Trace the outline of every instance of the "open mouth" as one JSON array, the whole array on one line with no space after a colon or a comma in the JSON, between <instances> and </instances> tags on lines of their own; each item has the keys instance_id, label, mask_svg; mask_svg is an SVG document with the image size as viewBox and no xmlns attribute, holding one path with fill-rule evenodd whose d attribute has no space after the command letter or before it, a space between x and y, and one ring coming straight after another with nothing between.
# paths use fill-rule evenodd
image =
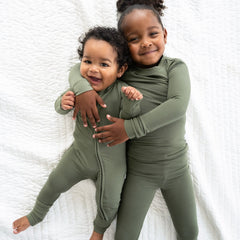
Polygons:
<instances>
[{"instance_id":1,"label":"open mouth","mask_svg":"<svg viewBox=\"0 0 240 240\"><path fill-rule=\"evenodd\" d=\"M102 81L100 80L102 79L92 76L88 76L89 79L92 84L97 84Z\"/></svg>"}]
</instances>

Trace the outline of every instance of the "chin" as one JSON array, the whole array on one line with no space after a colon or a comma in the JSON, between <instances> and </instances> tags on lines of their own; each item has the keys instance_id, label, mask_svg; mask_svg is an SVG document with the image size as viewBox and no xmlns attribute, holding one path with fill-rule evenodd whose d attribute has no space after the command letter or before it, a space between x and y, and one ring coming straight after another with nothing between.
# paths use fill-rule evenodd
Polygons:
<instances>
[{"instance_id":1,"label":"chin","mask_svg":"<svg viewBox=\"0 0 240 240\"><path fill-rule=\"evenodd\" d=\"M93 90L96 90L94 91L99 92L103 90L102 88L94 87L92 85Z\"/></svg>"}]
</instances>

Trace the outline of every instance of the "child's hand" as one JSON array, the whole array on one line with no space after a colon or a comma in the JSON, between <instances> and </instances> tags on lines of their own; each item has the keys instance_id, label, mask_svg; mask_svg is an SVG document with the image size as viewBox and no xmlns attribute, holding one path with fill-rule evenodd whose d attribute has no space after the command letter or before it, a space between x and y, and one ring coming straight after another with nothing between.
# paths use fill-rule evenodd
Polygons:
<instances>
[{"instance_id":1,"label":"child's hand","mask_svg":"<svg viewBox=\"0 0 240 240\"><path fill-rule=\"evenodd\" d=\"M93 135L93 138L97 138L100 143L108 143L107 147L108 146L110 147L124 142L128 140L129 138L126 132L124 125L124 119L116 118L109 115L107 115L107 119L113 123L111 124L95 128L96 134Z\"/></svg>"},{"instance_id":2,"label":"child's hand","mask_svg":"<svg viewBox=\"0 0 240 240\"><path fill-rule=\"evenodd\" d=\"M133 87L129 86L125 87L121 87L123 88L121 89L124 94L129 98L127 99L135 100L139 100L143 98L143 96L138 90Z\"/></svg>"},{"instance_id":3,"label":"child's hand","mask_svg":"<svg viewBox=\"0 0 240 240\"><path fill-rule=\"evenodd\" d=\"M105 103L104 103L102 99L94 90L89 90L91 91L88 91L76 96L75 108L74 110L73 119L75 119L79 111L81 112L81 117L85 128L86 127L88 126L87 121L87 117L94 129L96 126L96 121L99 122L100 120L96 103L98 103L101 107L105 108L107 107Z\"/></svg>"},{"instance_id":4,"label":"child's hand","mask_svg":"<svg viewBox=\"0 0 240 240\"><path fill-rule=\"evenodd\" d=\"M61 108L64 110L69 110L73 108L74 106L74 98L75 96L73 92L71 91L69 91L65 93L62 98L61 103Z\"/></svg>"}]
</instances>

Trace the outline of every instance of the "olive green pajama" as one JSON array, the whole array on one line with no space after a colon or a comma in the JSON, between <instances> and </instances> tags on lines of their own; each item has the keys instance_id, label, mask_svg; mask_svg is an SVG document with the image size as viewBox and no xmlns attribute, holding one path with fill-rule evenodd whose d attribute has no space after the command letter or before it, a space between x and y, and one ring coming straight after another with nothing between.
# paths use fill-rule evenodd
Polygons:
<instances>
[{"instance_id":1,"label":"olive green pajama","mask_svg":"<svg viewBox=\"0 0 240 240\"><path fill-rule=\"evenodd\" d=\"M74 142L64 154L57 167L53 170L44 186L38 196L34 207L27 217L32 226L43 220L49 209L61 194L69 189L78 182L85 179L92 179L96 184L96 192L97 214L94 223L94 231L100 233L104 233L115 217L119 206L120 196L126 173L126 144L121 144L111 148L104 144L100 144L97 139L93 139L94 130L89 122L89 127L84 127L79 113L77 117L74 135ZM127 119L136 116L140 111L140 101L131 101L121 92L121 87L127 85L118 80L107 88L99 93L107 105L107 108L98 108L101 120L97 126L104 125L112 123L106 119L106 114ZM55 101L55 108L58 113L62 114L66 114L70 111L64 111L61 107L61 99L64 93ZM81 66L77 64L78 72ZM70 74L69 79L73 76Z\"/></svg>"},{"instance_id":2,"label":"olive green pajama","mask_svg":"<svg viewBox=\"0 0 240 240\"><path fill-rule=\"evenodd\" d=\"M118 213L116 234L115 239L118 240L123 239L130 240L137 240L141 231L144 220L157 189L161 189L162 194L168 207L172 220L178 235L178 239L191 240L197 239L197 234L196 209L192 185L191 178L187 167L183 165L178 171L177 173L170 176L157 174L157 170L154 174L149 175L147 174L140 174L133 171L129 171L124 186L122 194L122 199ZM163 168L156 163L152 163L151 167L156 169ZM181 161L186 157L182 156L173 161Z\"/></svg>"},{"instance_id":3,"label":"olive green pajama","mask_svg":"<svg viewBox=\"0 0 240 240\"><path fill-rule=\"evenodd\" d=\"M127 144L127 177L124 184L118 215L115 240L137 240L139 235L147 212L157 189L160 189L168 207L171 217L177 233L177 238L183 240L197 240L198 230L195 201L194 196L192 182L189 171L187 153L187 144L185 140L185 130L186 112L190 95L190 81L187 66L181 60L162 56L158 65L150 68L140 68L135 66L131 66L121 79L131 86L135 87L144 95L141 104L141 114L137 117L124 121L125 130L130 139ZM74 72L75 76L69 84L77 95L89 89L89 86L86 80L82 79L79 72Z\"/></svg>"}]
</instances>

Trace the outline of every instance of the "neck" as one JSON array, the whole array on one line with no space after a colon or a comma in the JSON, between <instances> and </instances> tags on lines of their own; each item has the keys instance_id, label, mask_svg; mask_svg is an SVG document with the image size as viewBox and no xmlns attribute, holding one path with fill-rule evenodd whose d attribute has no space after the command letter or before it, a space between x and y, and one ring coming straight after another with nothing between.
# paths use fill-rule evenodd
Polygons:
<instances>
[{"instance_id":1,"label":"neck","mask_svg":"<svg viewBox=\"0 0 240 240\"><path fill-rule=\"evenodd\" d=\"M164 55L162 55L159 60L155 63L151 65L141 65L135 62L134 61L135 66L139 67L140 68L150 68L156 66L158 66L163 56Z\"/></svg>"}]
</instances>

